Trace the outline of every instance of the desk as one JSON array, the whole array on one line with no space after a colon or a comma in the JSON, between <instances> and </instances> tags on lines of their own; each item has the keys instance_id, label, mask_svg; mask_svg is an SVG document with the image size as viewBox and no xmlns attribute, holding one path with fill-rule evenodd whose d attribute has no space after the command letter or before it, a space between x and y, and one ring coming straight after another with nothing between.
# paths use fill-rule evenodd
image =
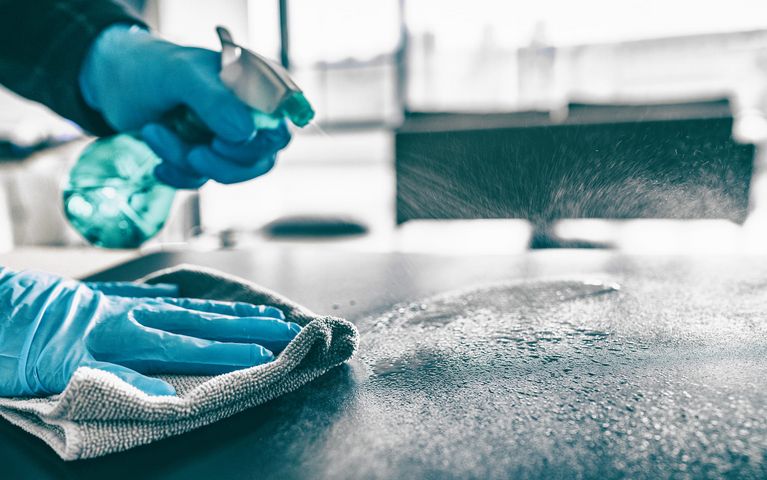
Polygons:
<instances>
[{"instance_id":1,"label":"desk","mask_svg":"<svg viewBox=\"0 0 767 480\"><path fill-rule=\"evenodd\" d=\"M508 256L440 256L351 252L310 247L270 248L248 251L155 253L95 275L90 280L132 280L159 268L188 263L214 267L270 287L316 311L344 316L359 326L364 344L373 333L376 316L394 305L481 283L557 278L602 279L622 284L621 294L603 299L592 312L618 329L646 325L645 348L608 364L595 364L576 381L548 363L533 361L510 370L517 353L497 350L505 359L504 377L484 379L497 387L514 385L515 395L504 394L503 388L472 388L471 361L444 378L420 375L418 362L382 383L371 365L378 359L363 356L291 394L194 432L103 458L73 463L62 462L40 441L0 421L0 458L5 478L111 478L124 475L136 478L492 478L651 478L688 473L696 477L760 478L767 473L767 314L767 257L627 256L607 251L540 251Z\"/></svg>"}]
</instances>

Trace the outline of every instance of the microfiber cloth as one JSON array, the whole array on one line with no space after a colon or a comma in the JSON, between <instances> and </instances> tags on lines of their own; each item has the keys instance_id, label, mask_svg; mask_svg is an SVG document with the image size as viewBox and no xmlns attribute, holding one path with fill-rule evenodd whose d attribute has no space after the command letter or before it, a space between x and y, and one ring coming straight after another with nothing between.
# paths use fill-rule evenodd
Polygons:
<instances>
[{"instance_id":1,"label":"microfiber cloth","mask_svg":"<svg viewBox=\"0 0 767 480\"><path fill-rule=\"evenodd\" d=\"M185 432L219 420L294 390L350 359L358 346L358 332L350 322L339 318L318 315L279 295L252 283L212 270L189 266L182 266L156 272L141 280L147 283L171 283L179 286L180 296L244 302L276 306L284 312L287 320L300 324L304 328L273 362L221 375L205 376L157 375L175 387L178 396L154 397L147 395L108 372L82 367L76 371L63 393L45 398L0 398L0 415L30 433L42 439L64 460L86 459L125 450Z\"/></svg>"}]
</instances>

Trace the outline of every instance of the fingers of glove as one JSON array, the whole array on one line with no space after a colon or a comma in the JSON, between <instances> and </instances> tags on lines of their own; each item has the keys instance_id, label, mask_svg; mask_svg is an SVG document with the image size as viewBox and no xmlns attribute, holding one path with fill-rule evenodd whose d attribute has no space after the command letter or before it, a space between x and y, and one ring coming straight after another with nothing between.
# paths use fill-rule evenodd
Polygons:
<instances>
[{"instance_id":1,"label":"fingers of glove","mask_svg":"<svg viewBox=\"0 0 767 480\"><path fill-rule=\"evenodd\" d=\"M284 320L286 315L278 308L272 306L262 305L255 305L244 302L230 302L189 298L168 298L163 300L166 303L180 307L185 309L238 317L267 317L280 320Z\"/></svg>"},{"instance_id":2,"label":"fingers of glove","mask_svg":"<svg viewBox=\"0 0 767 480\"><path fill-rule=\"evenodd\" d=\"M152 284L144 284L129 282L85 282L86 286L94 290L100 291L106 295L125 297L176 297L179 293L179 289L177 285L164 283Z\"/></svg>"},{"instance_id":3,"label":"fingers of glove","mask_svg":"<svg viewBox=\"0 0 767 480\"><path fill-rule=\"evenodd\" d=\"M300 326L294 323L266 317L237 317L179 309L178 311L164 311L160 313L148 312L144 314L136 313L135 317L138 322L146 327L195 338L224 342L247 343L257 344L273 352L281 352L301 330Z\"/></svg>"},{"instance_id":4,"label":"fingers of glove","mask_svg":"<svg viewBox=\"0 0 767 480\"><path fill-rule=\"evenodd\" d=\"M180 166L183 164L183 160L191 148L176 135L163 125L156 123L149 123L141 129L141 137L154 152L164 160Z\"/></svg>"},{"instance_id":5,"label":"fingers of glove","mask_svg":"<svg viewBox=\"0 0 767 480\"><path fill-rule=\"evenodd\" d=\"M244 143L235 143L227 142L219 138L215 138L211 144L211 150L218 155L227 159L243 165L251 165L266 156L276 153L287 146L291 139L291 134L284 122L280 122L279 126L274 129L260 129L251 141Z\"/></svg>"},{"instance_id":6,"label":"fingers of glove","mask_svg":"<svg viewBox=\"0 0 767 480\"><path fill-rule=\"evenodd\" d=\"M161 396L176 395L175 389L169 384L159 379L148 377L124 366L105 362L93 361L85 366L109 372L115 375L127 383L148 394L154 396Z\"/></svg>"},{"instance_id":7,"label":"fingers of glove","mask_svg":"<svg viewBox=\"0 0 767 480\"><path fill-rule=\"evenodd\" d=\"M180 189L189 189L193 190L201 187L209 180L207 178L189 174L173 165L166 162L163 162L155 167L155 176L162 182L172 187Z\"/></svg>"},{"instance_id":8,"label":"fingers of glove","mask_svg":"<svg viewBox=\"0 0 767 480\"><path fill-rule=\"evenodd\" d=\"M177 91L180 102L189 106L211 130L215 135L229 142L240 143L246 142L255 136L256 129L250 108L237 98L232 91L222 83L218 75L220 67L220 53L200 49L189 68L184 71L184 76L177 79Z\"/></svg>"},{"instance_id":9,"label":"fingers of glove","mask_svg":"<svg viewBox=\"0 0 767 480\"><path fill-rule=\"evenodd\" d=\"M164 126L159 124L149 124L141 129L141 137L162 160L155 170L156 176L164 183L177 188L200 188L208 179L190 168L186 159L191 147L184 142L176 135Z\"/></svg>"},{"instance_id":10,"label":"fingers of glove","mask_svg":"<svg viewBox=\"0 0 767 480\"><path fill-rule=\"evenodd\" d=\"M275 359L272 352L260 345L253 343L226 343L176 334L149 328L143 328L145 335L141 335L146 342L134 350L118 353L122 358L119 363L144 373L168 373L198 375L215 375L266 363Z\"/></svg>"},{"instance_id":11,"label":"fingers of glove","mask_svg":"<svg viewBox=\"0 0 767 480\"><path fill-rule=\"evenodd\" d=\"M204 146L193 148L188 157L189 163L195 170L208 177L222 184L229 184L247 181L267 173L274 165L276 158L274 154L258 158L255 162L250 165L245 166L240 163L227 159L213 152L210 147Z\"/></svg>"}]
</instances>

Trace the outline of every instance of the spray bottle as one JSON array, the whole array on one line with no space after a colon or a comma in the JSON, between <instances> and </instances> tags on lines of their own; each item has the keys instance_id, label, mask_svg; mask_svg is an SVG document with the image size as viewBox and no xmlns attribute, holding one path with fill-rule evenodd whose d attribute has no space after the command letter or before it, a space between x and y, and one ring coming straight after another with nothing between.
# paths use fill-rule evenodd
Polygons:
<instances>
[{"instance_id":1,"label":"spray bottle","mask_svg":"<svg viewBox=\"0 0 767 480\"><path fill-rule=\"evenodd\" d=\"M154 174L154 169L161 161L136 133L125 133L95 140L83 152L71 171L63 193L64 212L71 225L92 244L107 248L135 248L154 236L162 229L169 215L176 189L159 181ZM217 31L222 46L220 79L246 104L252 108L256 129L276 128L285 117L298 127L306 126L314 116L314 111L300 90L282 66L236 44L228 30L218 26ZM196 144L209 142L214 136L195 113L185 106L179 106L163 116L162 122L186 142Z\"/></svg>"}]
</instances>

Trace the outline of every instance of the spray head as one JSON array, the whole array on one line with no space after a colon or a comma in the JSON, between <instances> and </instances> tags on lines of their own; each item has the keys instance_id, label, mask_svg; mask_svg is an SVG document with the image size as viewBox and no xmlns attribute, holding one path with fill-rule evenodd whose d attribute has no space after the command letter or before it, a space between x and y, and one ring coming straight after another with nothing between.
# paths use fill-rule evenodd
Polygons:
<instances>
[{"instance_id":1,"label":"spray head","mask_svg":"<svg viewBox=\"0 0 767 480\"><path fill-rule=\"evenodd\" d=\"M235 93L248 106L269 117L278 119L285 117L300 128L306 125L314 118L314 111L301 90L290 77L286 69L274 62L235 43L230 33L226 28L219 26L216 30L222 45L220 77L223 83Z\"/></svg>"}]
</instances>

